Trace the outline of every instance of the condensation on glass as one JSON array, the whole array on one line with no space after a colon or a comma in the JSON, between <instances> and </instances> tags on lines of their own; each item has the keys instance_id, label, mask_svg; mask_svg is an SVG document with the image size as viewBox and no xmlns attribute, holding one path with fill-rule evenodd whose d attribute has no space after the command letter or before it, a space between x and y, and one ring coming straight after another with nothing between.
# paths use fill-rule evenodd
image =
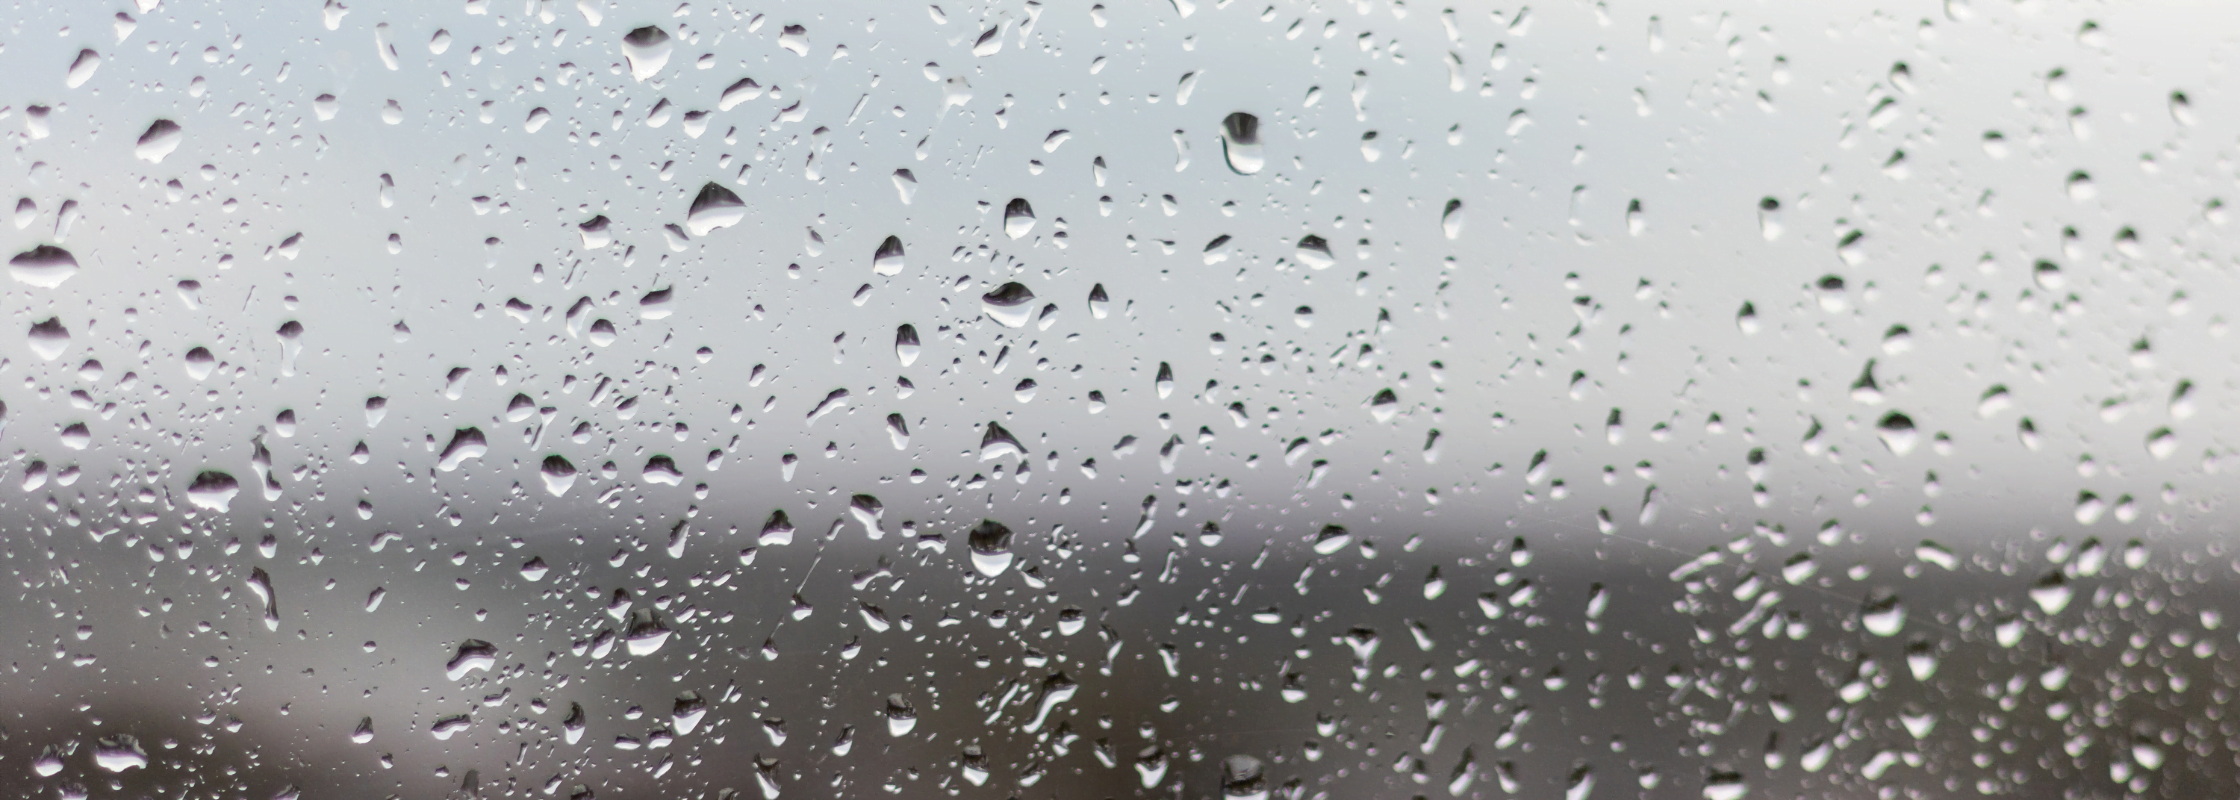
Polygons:
<instances>
[{"instance_id":1,"label":"condensation on glass","mask_svg":"<svg viewBox=\"0 0 2240 800\"><path fill-rule=\"evenodd\" d=\"M1342 2L622 3L605 0L226 3L19 6L0 37L10 340L2 343L0 780L22 798L750 797L1589 798L2211 797L2240 781L2232 528L2235 248L2231 9L2210 4L1462 3Z\"/></svg>"}]
</instances>

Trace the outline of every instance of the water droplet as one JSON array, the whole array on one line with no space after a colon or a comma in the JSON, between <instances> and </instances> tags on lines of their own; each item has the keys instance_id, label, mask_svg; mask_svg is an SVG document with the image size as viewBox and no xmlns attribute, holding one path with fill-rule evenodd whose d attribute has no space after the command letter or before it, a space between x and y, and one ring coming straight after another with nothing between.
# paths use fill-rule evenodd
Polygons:
<instances>
[{"instance_id":1,"label":"water droplet","mask_svg":"<svg viewBox=\"0 0 2240 800\"><path fill-rule=\"evenodd\" d=\"M798 25L787 25L782 28L778 41L780 47L799 56L806 56L808 51L809 43L805 27Z\"/></svg>"},{"instance_id":2,"label":"water droplet","mask_svg":"<svg viewBox=\"0 0 2240 800\"><path fill-rule=\"evenodd\" d=\"M1733 772L1713 771L1708 776L1702 793L1705 800L1740 800L1747 795L1749 787L1740 773Z\"/></svg>"},{"instance_id":3,"label":"water droplet","mask_svg":"<svg viewBox=\"0 0 2240 800\"><path fill-rule=\"evenodd\" d=\"M1336 263L1326 240L1321 236L1310 234L1301 238L1296 245L1295 254L1298 261L1315 270L1326 269Z\"/></svg>"},{"instance_id":4,"label":"water droplet","mask_svg":"<svg viewBox=\"0 0 2240 800\"><path fill-rule=\"evenodd\" d=\"M116 734L99 738L94 748L94 758L97 766L112 773L122 772L128 769L147 767L149 762L147 754L135 737L123 734Z\"/></svg>"},{"instance_id":5,"label":"water droplet","mask_svg":"<svg viewBox=\"0 0 2240 800\"><path fill-rule=\"evenodd\" d=\"M716 230L735 225L744 219L746 208L744 202L732 191L713 182L705 183L689 208L686 225L693 236L704 236ZM602 223L599 227L602 240L594 245L590 232L585 234L585 246L590 249L604 248L605 218L601 216L595 220Z\"/></svg>"},{"instance_id":6,"label":"water droplet","mask_svg":"<svg viewBox=\"0 0 2240 800\"><path fill-rule=\"evenodd\" d=\"M277 596L270 575L261 567L253 568L247 584L248 588L263 604L263 622L268 631L277 630L278 626Z\"/></svg>"},{"instance_id":7,"label":"water droplet","mask_svg":"<svg viewBox=\"0 0 2240 800\"><path fill-rule=\"evenodd\" d=\"M1374 419L1379 423L1387 423L1396 417L1400 409L1400 401L1395 392L1389 388L1378 391L1371 399L1368 405Z\"/></svg>"},{"instance_id":8,"label":"water droplet","mask_svg":"<svg viewBox=\"0 0 2240 800\"><path fill-rule=\"evenodd\" d=\"M438 469L447 472L457 470L466 460L479 458L487 453L489 449L484 435L478 428L470 427L455 430L454 434L439 454Z\"/></svg>"},{"instance_id":9,"label":"water droplet","mask_svg":"<svg viewBox=\"0 0 2240 800\"><path fill-rule=\"evenodd\" d=\"M89 82L102 63L102 57L93 49L82 49L69 67L66 77L66 86L71 89L75 89Z\"/></svg>"},{"instance_id":10,"label":"water droplet","mask_svg":"<svg viewBox=\"0 0 2240 800\"><path fill-rule=\"evenodd\" d=\"M496 664L497 648L490 642L470 638L463 641L458 645L454 656L445 666L447 680L458 681L470 672L477 670L488 671Z\"/></svg>"},{"instance_id":11,"label":"water droplet","mask_svg":"<svg viewBox=\"0 0 2240 800\"><path fill-rule=\"evenodd\" d=\"M1033 312L1032 302L1036 297L1026 286L1017 282L1007 282L981 297L983 310L989 317L1005 327L1018 328L1025 326L1030 319Z\"/></svg>"},{"instance_id":12,"label":"water droplet","mask_svg":"<svg viewBox=\"0 0 2240 800\"><path fill-rule=\"evenodd\" d=\"M708 712L709 705L697 692L687 691L682 693L674 700L672 708L672 727L678 735L684 735L692 732Z\"/></svg>"},{"instance_id":13,"label":"water droplet","mask_svg":"<svg viewBox=\"0 0 2240 800\"><path fill-rule=\"evenodd\" d=\"M370 716L364 716L349 736L352 743L363 744L372 741L375 735L372 721Z\"/></svg>"},{"instance_id":14,"label":"water droplet","mask_svg":"<svg viewBox=\"0 0 2240 800\"><path fill-rule=\"evenodd\" d=\"M1252 175L1263 169L1265 162L1264 147L1258 134L1259 120L1254 114L1239 111L1231 114L1224 118L1221 125L1221 139L1225 161L1232 170L1240 175Z\"/></svg>"},{"instance_id":15,"label":"water droplet","mask_svg":"<svg viewBox=\"0 0 2240 800\"><path fill-rule=\"evenodd\" d=\"M1036 220L1031 205L1024 198L1014 198L1008 202L1004 210L1004 232L1010 238L1015 240L1026 236L1034 227Z\"/></svg>"},{"instance_id":16,"label":"water droplet","mask_svg":"<svg viewBox=\"0 0 2240 800\"><path fill-rule=\"evenodd\" d=\"M1322 555L1334 554L1348 545L1352 540L1350 532L1342 526L1332 524L1325 526L1318 532L1313 541L1313 548L1316 553Z\"/></svg>"},{"instance_id":17,"label":"water droplet","mask_svg":"<svg viewBox=\"0 0 2240 800\"><path fill-rule=\"evenodd\" d=\"M47 745L32 762L33 772L41 777L50 777L58 773L64 768L65 764L53 745Z\"/></svg>"},{"instance_id":18,"label":"water droplet","mask_svg":"<svg viewBox=\"0 0 2240 800\"><path fill-rule=\"evenodd\" d=\"M671 635L672 631L663 622L657 612L652 609L642 608L632 612L630 623L625 637L628 651L632 656L646 656L658 651Z\"/></svg>"},{"instance_id":19,"label":"water droplet","mask_svg":"<svg viewBox=\"0 0 2240 800\"><path fill-rule=\"evenodd\" d=\"M1879 590L1864 601L1861 612L1862 625L1871 633L1885 637L1894 636L1903 629L1905 621L1905 610L1897 595L1886 590Z\"/></svg>"},{"instance_id":20,"label":"water droplet","mask_svg":"<svg viewBox=\"0 0 2240 800\"><path fill-rule=\"evenodd\" d=\"M1918 436L1914 423L1907 415L1893 410L1880 419L1876 427L1878 438L1895 454L1901 456L1908 455L1917 443Z\"/></svg>"},{"instance_id":21,"label":"water droplet","mask_svg":"<svg viewBox=\"0 0 2240 800\"><path fill-rule=\"evenodd\" d=\"M67 349L71 340L71 335L58 318L51 317L47 320L34 323L27 333L27 342L32 352L43 360L52 361L60 357Z\"/></svg>"},{"instance_id":22,"label":"water droplet","mask_svg":"<svg viewBox=\"0 0 2240 800\"><path fill-rule=\"evenodd\" d=\"M1269 794L1264 775L1264 766L1261 760L1253 756L1239 754L1224 759L1222 784L1224 796L1238 800L1267 800Z\"/></svg>"},{"instance_id":23,"label":"water droplet","mask_svg":"<svg viewBox=\"0 0 2240 800\"><path fill-rule=\"evenodd\" d=\"M895 351L902 367L910 367L920 355L921 347L919 336L913 325L905 324L898 327L895 340Z\"/></svg>"},{"instance_id":24,"label":"water droplet","mask_svg":"<svg viewBox=\"0 0 2240 800\"><path fill-rule=\"evenodd\" d=\"M1006 457L1023 458L1027 455L1024 447L1016 437L998 423L990 422L986 427L981 441L979 458L982 462Z\"/></svg>"},{"instance_id":25,"label":"water droplet","mask_svg":"<svg viewBox=\"0 0 2240 800\"><path fill-rule=\"evenodd\" d=\"M198 473L187 492L189 501L193 506L223 513L229 509L230 503L239 490L239 484L230 474L217 471L203 471Z\"/></svg>"},{"instance_id":26,"label":"water droplet","mask_svg":"<svg viewBox=\"0 0 2240 800\"><path fill-rule=\"evenodd\" d=\"M183 138L183 131L178 124L168 119L158 119L152 123L138 139L134 151L135 157L151 163L159 163L180 146Z\"/></svg>"},{"instance_id":27,"label":"water droplet","mask_svg":"<svg viewBox=\"0 0 2240 800\"><path fill-rule=\"evenodd\" d=\"M1442 229L1446 238L1450 240L1458 238L1465 221L1462 201L1458 199L1450 199L1445 205L1441 220Z\"/></svg>"},{"instance_id":28,"label":"water droplet","mask_svg":"<svg viewBox=\"0 0 2240 800\"><path fill-rule=\"evenodd\" d=\"M645 26L633 30L624 35L622 42L622 51L632 76L635 80L642 82L659 73L670 57L673 47L672 39L667 32L657 26Z\"/></svg>"},{"instance_id":29,"label":"water droplet","mask_svg":"<svg viewBox=\"0 0 2240 800\"><path fill-rule=\"evenodd\" d=\"M540 475L547 492L556 498L562 496L571 488L577 477L577 469L568 459L556 454L545 457L540 467Z\"/></svg>"},{"instance_id":30,"label":"water droplet","mask_svg":"<svg viewBox=\"0 0 2240 800\"><path fill-rule=\"evenodd\" d=\"M565 741L570 744L575 744L580 740L587 726L587 716L580 703L570 702L570 713L564 718L562 723Z\"/></svg>"},{"instance_id":31,"label":"water droplet","mask_svg":"<svg viewBox=\"0 0 2240 800\"><path fill-rule=\"evenodd\" d=\"M1010 552L1012 531L1002 523L992 520L984 520L968 534L972 566L985 577L993 578L1005 571L1013 563L1014 555Z\"/></svg>"},{"instance_id":32,"label":"water droplet","mask_svg":"<svg viewBox=\"0 0 2240 800\"><path fill-rule=\"evenodd\" d=\"M2029 591L2029 596L2038 606L2043 613L2049 616L2058 615L2066 608L2072 596L2072 591L2061 572L2055 571L2049 573L2035 584Z\"/></svg>"},{"instance_id":33,"label":"water droplet","mask_svg":"<svg viewBox=\"0 0 2240 800\"><path fill-rule=\"evenodd\" d=\"M875 274L886 276L900 275L904 268L904 247L902 241L896 236L890 235L884 239L875 252L873 264Z\"/></svg>"},{"instance_id":34,"label":"water droplet","mask_svg":"<svg viewBox=\"0 0 2240 800\"><path fill-rule=\"evenodd\" d=\"M56 288L79 272L79 264L70 252L62 248L50 245L38 245L11 258L9 264L10 275L17 282L41 288Z\"/></svg>"},{"instance_id":35,"label":"water droplet","mask_svg":"<svg viewBox=\"0 0 2240 800\"><path fill-rule=\"evenodd\" d=\"M917 717L914 706L899 693L887 695L886 714L890 735L896 737L907 735L915 726Z\"/></svg>"}]
</instances>

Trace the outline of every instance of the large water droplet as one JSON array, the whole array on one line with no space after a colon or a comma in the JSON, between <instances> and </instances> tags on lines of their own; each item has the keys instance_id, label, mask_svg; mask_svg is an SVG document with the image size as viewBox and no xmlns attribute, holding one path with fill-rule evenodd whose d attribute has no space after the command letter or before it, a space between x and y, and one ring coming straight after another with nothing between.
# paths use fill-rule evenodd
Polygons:
<instances>
[{"instance_id":1,"label":"large water droplet","mask_svg":"<svg viewBox=\"0 0 2240 800\"><path fill-rule=\"evenodd\" d=\"M746 211L745 204L735 193L717 183L709 182L703 186L689 208L686 225L694 236L704 236L713 231L734 225L743 220ZM587 237L586 246L594 250L604 245L591 245Z\"/></svg>"},{"instance_id":2,"label":"large water droplet","mask_svg":"<svg viewBox=\"0 0 2240 800\"><path fill-rule=\"evenodd\" d=\"M1353 540L1347 528L1333 524L1324 526L1315 537L1312 545L1315 552L1322 555L1327 555L1335 553L1347 546Z\"/></svg>"},{"instance_id":3,"label":"large water droplet","mask_svg":"<svg viewBox=\"0 0 2240 800\"><path fill-rule=\"evenodd\" d=\"M1018 239L1027 235L1034 227L1036 220L1031 205L1024 198L1015 198L1008 202L1004 210L1004 231L1009 238Z\"/></svg>"},{"instance_id":4,"label":"large water droplet","mask_svg":"<svg viewBox=\"0 0 2240 800\"><path fill-rule=\"evenodd\" d=\"M646 26L629 31L623 38L622 51L634 79L642 82L659 73L669 59L673 46L671 38L667 32L656 26Z\"/></svg>"},{"instance_id":5,"label":"large water droplet","mask_svg":"<svg viewBox=\"0 0 2240 800\"><path fill-rule=\"evenodd\" d=\"M1016 437L998 423L990 422L985 428L980 447L980 461L987 461L1005 457L1018 458L1025 458L1026 450Z\"/></svg>"},{"instance_id":6,"label":"large water droplet","mask_svg":"<svg viewBox=\"0 0 2240 800\"><path fill-rule=\"evenodd\" d=\"M230 502L239 491L239 484L230 474L217 471L203 471L198 474L186 492L191 505L223 513L229 509Z\"/></svg>"},{"instance_id":7,"label":"large water droplet","mask_svg":"<svg viewBox=\"0 0 2240 800\"><path fill-rule=\"evenodd\" d=\"M278 616L276 591L269 573L261 567L253 568L248 581L248 588L263 604L263 621L267 631L278 630Z\"/></svg>"},{"instance_id":8,"label":"large water droplet","mask_svg":"<svg viewBox=\"0 0 2240 800\"><path fill-rule=\"evenodd\" d=\"M55 288L79 272L79 265L71 253L59 247L48 245L38 245L11 258L9 264L9 271L12 278L18 282L41 288Z\"/></svg>"},{"instance_id":9,"label":"large water droplet","mask_svg":"<svg viewBox=\"0 0 2240 800\"><path fill-rule=\"evenodd\" d=\"M479 458L487 453L489 448L484 434L476 427L456 429L454 434L439 455L437 466L442 471L454 471L467 460Z\"/></svg>"},{"instance_id":10,"label":"large water droplet","mask_svg":"<svg viewBox=\"0 0 2240 800\"><path fill-rule=\"evenodd\" d=\"M989 317L1005 327L1018 328L1027 324L1033 313L1032 302L1036 297L1026 286L1017 282L1008 282L982 296L983 310Z\"/></svg>"},{"instance_id":11,"label":"large water droplet","mask_svg":"<svg viewBox=\"0 0 2240 800\"><path fill-rule=\"evenodd\" d=\"M1259 121L1256 116L1245 112L1235 112L1224 118L1221 127L1221 139L1225 161L1234 172L1241 175L1254 175L1263 168L1265 163L1264 149L1258 134Z\"/></svg>"},{"instance_id":12,"label":"large water droplet","mask_svg":"<svg viewBox=\"0 0 2240 800\"><path fill-rule=\"evenodd\" d=\"M875 252L873 263L875 274L886 276L900 275L904 268L904 246L899 237L890 235L884 239Z\"/></svg>"},{"instance_id":13,"label":"large water droplet","mask_svg":"<svg viewBox=\"0 0 2240 800\"><path fill-rule=\"evenodd\" d=\"M1301 238L1296 245L1295 254L1299 262L1315 270L1327 269L1335 263L1335 259L1326 240L1318 235L1309 234Z\"/></svg>"},{"instance_id":14,"label":"large water droplet","mask_svg":"<svg viewBox=\"0 0 2240 800\"><path fill-rule=\"evenodd\" d=\"M97 766L110 772L122 772L128 769L147 767L149 762L147 753L132 735L117 734L99 738L94 749L94 758Z\"/></svg>"},{"instance_id":15,"label":"large water droplet","mask_svg":"<svg viewBox=\"0 0 2240 800\"><path fill-rule=\"evenodd\" d=\"M51 317L47 320L34 323L27 333L27 342L32 352L43 360L52 361L60 357L66 350L71 340L71 335L58 318Z\"/></svg>"},{"instance_id":16,"label":"large water droplet","mask_svg":"<svg viewBox=\"0 0 2240 800\"><path fill-rule=\"evenodd\" d=\"M992 578L1002 573L1013 563L1014 555L1010 552L1012 531L1002 523L992 520L983 520L969 535L971 561L975 569L984 576Z\"/></svg>"},{"instance_id":17,"label":"large water droplet","mask_svg":"<svg viewBox=\"0 0 2240 800\"><path fill-rule=\"evenodd\" d=\"M1241 754L1228 757L1223 762L1223 795L1238 800L1266 800L1269 795L1265 779L1263 762L1256 757Z\"/></svg>"},{"instance_id":18,"label":"large water droplet","mask_svg":"<svg viewBox=\"0 0 2240 800\"><path fill-rule=\"evenodd\" d=\"M917 716L913 705L900 694L889 694L887 698L886 715L890 736L899 737L908 734L915 726Z\"/></svg>"},{"instance_id":19,"label":"large water droplet","mask_svg":"<svg viewBox=\"0 0 2240 800\"><path fill-rule=\"evenodd\" d=\"M1885 637L1897 635L1903 628L1905 621L1905 609L1897 595L1884 590L1869 596L1862 606L1861 615L1862 624L1868 632Z\"/></svg>"},{"instance_id":20,"label":"large water droplet","mask_svg":"<svg viewBox=\"0 0 2240 800\"><path fill-rule=\"evenodd\" d=\"M177 149L182 142L183 132L178 124L168 119L158 119L138 138L134 152L136 158L153 163L159 163L167 156Z\"/></svg>"},{"instance_id":21,"label":"large water droplet","mask_svg":"<svg viewBox=\"0 0 2240 800\"><path fill-rule=\"evenodd\" d=\"M478 670L488 671L495 665L497 651L495 646L489 642L471 638L463 641L458 645L454 656L445 666L447 680L458 681L470 672Z\"/></svg>"},{"instance_id":22,"label":"large water droplet","mask_svg":"<svg viewBox=\"0 0 2240 800\"><path fill-rule=\"evenodd\" d=\"M577 477L577 469L570 461L559 455L549 455L543 461L540 467L540 475L547 492L556 497L562 496L571 488Z\"/></svg>"},{"instance_id":23,"label":"large water droplet","mask_svg":"<svg viewBox=\"0 0 2240 800\"><path fill-rule=\"evenodd\" d=\"M652 609L640 608L632 613L626 636L627 650L633 656L646 656L658 651L670 636L672 632L662 621L657 612Z\"/></svg>"},{"instance_id":24,"label":"large water droplet","mask_svg":"<svg viewBox=\"0 0 2240 800\"><path fill-rule=\"evenodd\" d=\"M82 49L69 66L66 77L66 86L72 90L89 82L104 60L97 52L91 49Z\"/></svg>"},{"instance_id":25,"label":"large water droplet","mask_svg":"<svg viewBox=\"0 0 2240 800\"><path fill-rule=\"evenodd\" d=\"M907 367L911 366L921 353L921 346L918 333L912 324L903 324L897 328L895 343L896 354L902 366Z\"/></svg>"}]
</instances>

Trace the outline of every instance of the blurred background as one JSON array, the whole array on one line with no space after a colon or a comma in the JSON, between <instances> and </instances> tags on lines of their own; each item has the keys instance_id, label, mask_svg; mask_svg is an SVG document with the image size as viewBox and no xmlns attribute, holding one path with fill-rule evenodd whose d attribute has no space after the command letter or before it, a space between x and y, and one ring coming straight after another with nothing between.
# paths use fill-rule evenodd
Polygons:
<instances>
[{"instance_id":1,"label":"blurred background","mask_svg":"<svg viewBox=\"0 0 2240 800\"><path fill-rule=\"evenodd\" d=\"M0 345L0 559L16 587L0 600L0 785L19 798L759 797L1588 798L2207 797L2239 781L2231 524L2234 260L2234 12L2221 5L2018 2L1676 4L814 3L195 3L20 7L0 37L0 129L11 147L8 314Z\"/></svg>"}]
</instances>

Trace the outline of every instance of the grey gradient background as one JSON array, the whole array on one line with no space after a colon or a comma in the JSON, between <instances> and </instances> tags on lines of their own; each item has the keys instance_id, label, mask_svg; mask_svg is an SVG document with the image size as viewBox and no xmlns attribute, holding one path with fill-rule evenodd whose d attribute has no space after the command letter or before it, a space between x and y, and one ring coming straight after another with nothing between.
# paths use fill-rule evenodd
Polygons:
<instances>
[{"instance_id":1,"label":"grey gradient background","mask_svg":"<svg viewBox=\"0 0 2240 800\"><path fill-rule=\"evenodd\" d=\"M9 284L14 331L53 316L72 336L56 360L14 343L3 362L7 595L0 770L18 796L418 797L473 790L493 796L759 796L758 758L783 796L1218 797L1225 757L1261 758L1268 791L1304 798L1432 796L1518 795L1696 797L1731 774L1755 797L2204 797L2233 784L2236 568L2223 515L2231 479L2232 155L2231 12L2213 4L1455 5L1111 4L940 6L872 4L603 6L354 3L330 30L318 4L18 8L0 45L13 192L37 208L0 226L8 254L59 244L83 267L58 289ZM590 658L573 647L622 624L601 611L620 587L675 631L657 653ZM672 247L663 234L710 180L746 201L744 221ZM996 326L978 297L1012 280L1059 309L1049 328ZM1246 177L1223 166L1219 121L1240 109L1259 116L1268 166ZM986 517L1014 529L1015 568L991 580L971 571L966 533ZM666 68L642 83L622 64L622 34L646 24L675 36ZM707 720L666 747L636 750L685 690L711 702ZM1052 716L1080 738L1023 729L1050 674L1080 687ZM136 736L151 765L112 775L91 759L98 738ZM243 484L225 513L191 507L186 488L206 469ZM496 645L496 668L447 681L443 665L469 637ZM486 434L489 453L446 472L434 452L465 426ZM185 132L160 164L134 159L134 141L159 117ZM1862 629L1862 602L1893 595L1907 611L1894 637ZM991 419L1025 443L1028 464L978 455ZM584 473L564 497L545 493L536 466L556 454ZM581 297L618 337L597 346L563 319ZM717 111L722 89L744 76L782 92ZM889 234L906 243L904 272L875 276L870 255ZM1029 237L1002 234L1002 207L1017 196L1039 217ZM1307 233L1328 239L1338 263L1308 270L1293 247ZM278 587L276 631L247 588L257 567ZM2052 614L2029 591L2059 572L2074 598ZM884 731L888 693L918 709L908 737ZM857 493L884 506L877 540L847 514ZM1896 410L1918 430L1902 454L1875 427ZM790 545L756 541L773 508L799 527ZM67 65L89 47L103 63L82 87L66 86ZM609 218L614 243L588 250L578 223ZM652 456L672 456L683 485L644 480ZM903 322L925 341L909 367L892 350ZM183 366L198 345L223 363L199 382ZM1170 766L1153 788L1129 765L1149 753ZM1908 647L1938 654L1933 678L1910 674ZM268 498L252 460L260 441L280 490ZM275 330L303 325L294 375ZM989 760L985 786L959 771L971 746ZM52 778L30 766L47 746L70 753ZM1777 198L1783 234L1763 236L1758 206ZM1331 554L1310 544L1331 523L1353 539ZM586 710L581 742L560 735L570 702ZM506 419L515 392L554 416ZM430 726L466 712L473 726L439 741ZM785 25L806 29L806 56L780 47ZM1926 540L1953 554L1951 570L1916 556ZM638 298L666 287L669 315L649 315ZM1793 585L1781 572L1802 554L1818 571ZM1363 678L1347 643L1376 637ZM1399 398L1389 422L1369 408L1382 389ZM1852 391L1870 360L1879 398ZM837 388L849 406L806 419ZM915 173L907 205L889 175ZM398 67L375 49L385 22ZM2094 541L2108 566L2079 571Z\"/></svg>"}]
</instances>

